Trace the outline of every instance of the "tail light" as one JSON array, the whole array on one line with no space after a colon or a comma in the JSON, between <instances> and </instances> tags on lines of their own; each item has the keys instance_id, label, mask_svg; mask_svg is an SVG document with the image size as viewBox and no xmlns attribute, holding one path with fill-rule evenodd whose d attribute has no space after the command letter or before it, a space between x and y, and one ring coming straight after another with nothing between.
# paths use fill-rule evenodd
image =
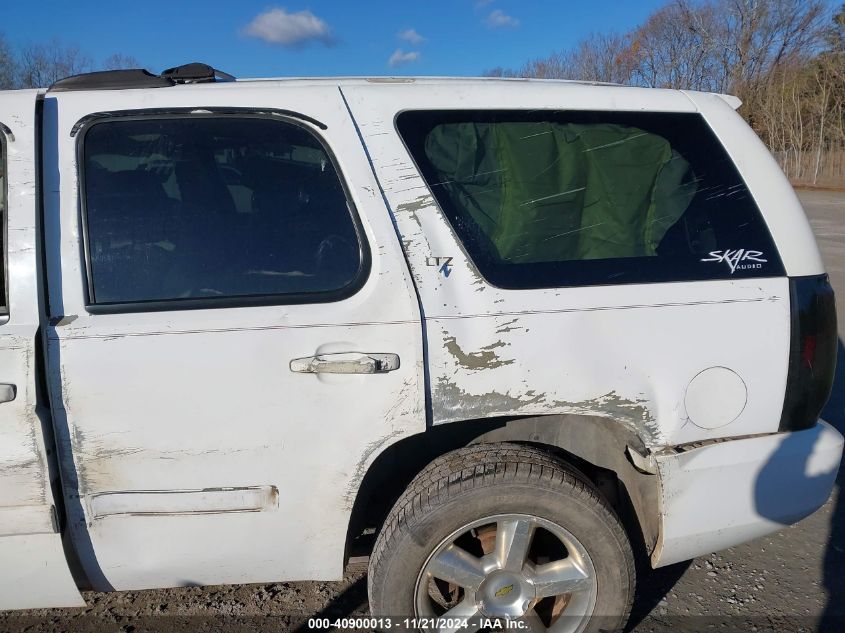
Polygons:
<instances>
[{"instance_id":1,"label":"tail light","mask_svg":"<svg viewBox=\"0 0 845 633\"><path fill-rule=\"evenodd\" d=\"M779 431L795 431L810 428L815 424L830 395L834 377L838 347L837 325L834 294L827 275L790 278L791 336L787 384Z\"/></svg>"}]
</instances>

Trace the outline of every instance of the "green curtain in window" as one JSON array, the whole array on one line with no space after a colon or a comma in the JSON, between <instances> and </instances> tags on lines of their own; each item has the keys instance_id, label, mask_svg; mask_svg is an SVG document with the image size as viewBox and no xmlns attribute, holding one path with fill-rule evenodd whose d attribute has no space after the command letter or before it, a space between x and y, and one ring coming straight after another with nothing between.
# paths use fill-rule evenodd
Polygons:
<instances>
[{"instance_id":1,"label":"green curtain in window","mask_svg":"<svg viewBox=\"0 0 845 633\"><path fill-rule=\"evenodd\" d=\"M697 188L688 176L689 165L664 138L632 127L610 124L562 124L546 122L465 123L440 124L427 136L425 149L428 159L438 173L437 187L443 187L462 214L468 214L492 245L501 260L520 263L644 256L656 255L656 249L668 229L682 216Z\"/></svg>"}]
</instances>

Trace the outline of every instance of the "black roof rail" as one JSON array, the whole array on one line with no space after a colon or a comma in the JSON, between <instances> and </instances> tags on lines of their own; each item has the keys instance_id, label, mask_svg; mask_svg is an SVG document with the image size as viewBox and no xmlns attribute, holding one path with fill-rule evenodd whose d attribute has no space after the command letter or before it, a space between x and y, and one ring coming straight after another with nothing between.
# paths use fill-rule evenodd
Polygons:
<instances>
[{"instance_id":1,"label":"black roof rail","mask_svg":"<svg viewBox=\"0 0 845 633\"><path fill-rule=\"evenodd\" d=\"M205 64L194 62L165 70L161 73L161 77L169 78L178 83L190 83L211 82L219 80L224 81L234 81L236 77Z\"/></svg>"},{"instance_id":2,"label":"black roof rail","mask_svg":"<svg viewBox=\"0 0 845 633\"><path fill-rule=\"evenodd\" d=\"M48 90L54 92L92 90L114 90L140 88L156 88L167 87L179 84L200 83L207 83L219 81L234 81L235 77L203 63L191 63L168 69L157 75L143 69L130 69L99 71L71 76L57 81L50 86Z\"/></svg>"}]
</instances>

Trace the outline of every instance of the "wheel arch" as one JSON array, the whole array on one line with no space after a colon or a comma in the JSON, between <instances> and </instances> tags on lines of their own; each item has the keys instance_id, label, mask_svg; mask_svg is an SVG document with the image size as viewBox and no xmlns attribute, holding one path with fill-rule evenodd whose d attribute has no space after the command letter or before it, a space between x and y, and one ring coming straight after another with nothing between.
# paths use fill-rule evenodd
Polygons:
<instances>
[{"instance_id":1,"label":"wheel arch","mask_svg":"<svg viewBox=\"0 0 845 633\"><path fill-rule=\"evenodd\" d=\"M604 493L619 514L633 544L643 547L648 556L654 549L659 536L661 494L659 476L638 471L627 456L628 447L642 454L645 450L643 440L633 431L614 419L596 416L567 414L467 420L430 427L427 431L407 437L386 448L370 466L361 482L352 509L347 535L346 560L367 553L374 537L396 500L419 472L440 455L472 444L509 442L526 444L545 449L582 472Z\"/></svg>"}]
</instances>

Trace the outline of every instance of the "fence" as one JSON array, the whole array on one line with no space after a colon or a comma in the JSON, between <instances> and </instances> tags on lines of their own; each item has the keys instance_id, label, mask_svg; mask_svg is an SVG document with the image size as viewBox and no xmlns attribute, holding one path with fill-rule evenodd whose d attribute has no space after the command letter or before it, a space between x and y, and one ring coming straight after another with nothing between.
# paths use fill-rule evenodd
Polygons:
<instances>
[{"instance_id":1,"label":"fence","mask_svg":"<svg viewBox=\"0 0 845 633\"><path fill-rule=\"evenodd\" d=\"M815 185L825 187L845 188L845 147L820 150L791 150L784 152L774 152L774 156L787 176L794 184Z\"/></svg>"}]
</instances>

